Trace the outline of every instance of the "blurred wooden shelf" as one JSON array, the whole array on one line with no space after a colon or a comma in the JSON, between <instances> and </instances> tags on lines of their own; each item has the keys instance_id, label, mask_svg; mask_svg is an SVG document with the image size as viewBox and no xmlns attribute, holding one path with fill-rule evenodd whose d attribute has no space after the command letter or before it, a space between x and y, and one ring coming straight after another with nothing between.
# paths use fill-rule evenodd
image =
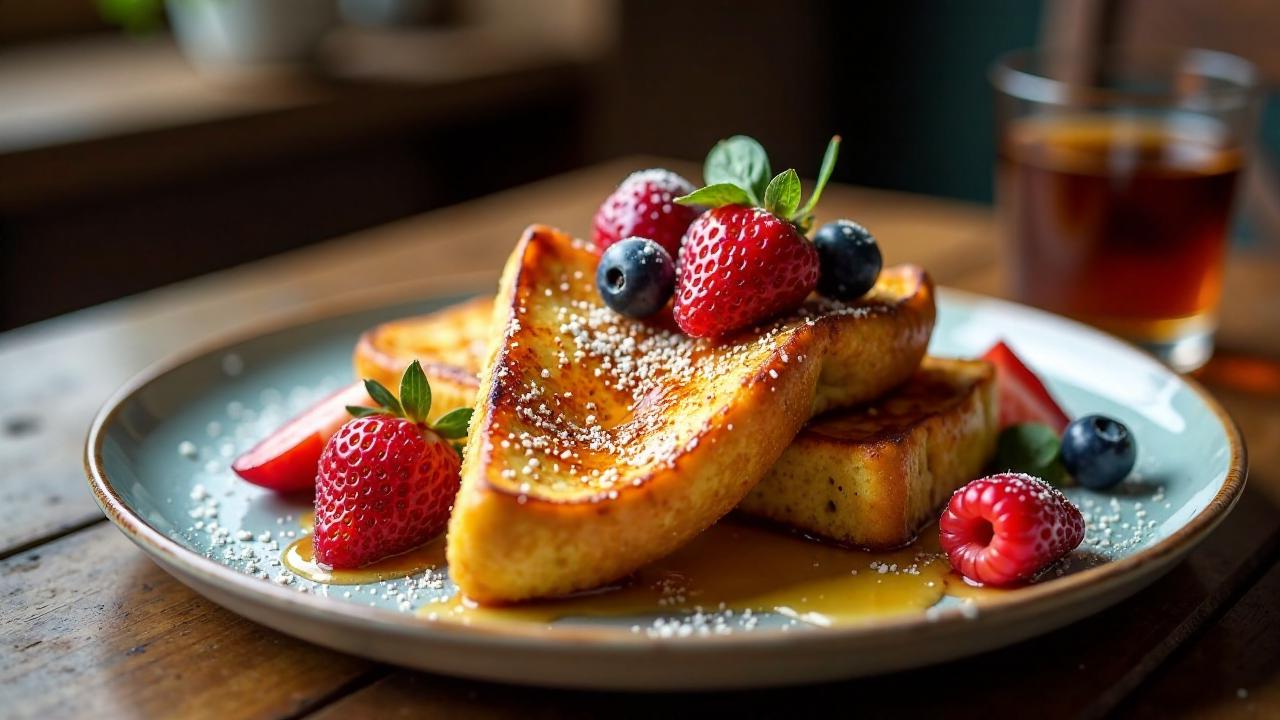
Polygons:
<instances>
[{"instance_id":1,"label":"blurred wooden shelf","mask_svg":"<svg viewBox=\"0 0 1280 720\"><path fill-rule=\"evenodd\" d=\"M566 170L585 162L587 110L591 93L591 58L535 34L514 39L508 30L479 24L454 28L383 31L340 29L327 38L310 73L282 74L229 83L197 73L168 38L89 37L48 46L0 50L0 236L0 328L8 328L323 240Z\"/></svg>"},{"instance_id":2,"label":"blurred wooden shelf","mask_svg":"<svg viewBox=\"0 0 1280 720\"><path fill-rule=\"evenodd\" d=\"M365 136L441 123L582 84L585 61L546 42L519 42L502 32L479 27L391 31L337 30L324 44L312 72L231 82L198 74L169 38L94 37L0 51L0 177L23 177L23 183L0 183L0 213L73 199L109 188L116 193L185 174L194 167L231 166L296 152L323 143L352 143Z\"/></svg>"}]
</instances>

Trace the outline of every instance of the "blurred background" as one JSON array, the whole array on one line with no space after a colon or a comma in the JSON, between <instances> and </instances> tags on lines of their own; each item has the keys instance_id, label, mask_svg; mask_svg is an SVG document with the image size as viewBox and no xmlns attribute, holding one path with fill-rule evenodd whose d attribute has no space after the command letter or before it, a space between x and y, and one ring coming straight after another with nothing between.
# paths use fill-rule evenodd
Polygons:
<instances>
[{"instance_id":1,"label":"blurred background","mask_svg":"<svg viewBox=\"0 0 1280 720\"><path fill-rule=\"evenodd\" d=\"M870 3L806 0L183 0L0 0L0 330L323 240L617 156L640 153L698 160L720 136L752 134L771 150L775 167L798 167L804 176L832 132L846 137L837 181L991 203L994 135L988 67L1002 51L1039 44L1087 51L1110 45L1184 45L1231 51L1257 63L1270 90L1280 81L1280 10L1269 0L969 0ZM1233 242L1253 252L1280 256L1280 105L1270 91L1260 128L1260 160L1250 164Z\"/></svg>"}]
</instances>

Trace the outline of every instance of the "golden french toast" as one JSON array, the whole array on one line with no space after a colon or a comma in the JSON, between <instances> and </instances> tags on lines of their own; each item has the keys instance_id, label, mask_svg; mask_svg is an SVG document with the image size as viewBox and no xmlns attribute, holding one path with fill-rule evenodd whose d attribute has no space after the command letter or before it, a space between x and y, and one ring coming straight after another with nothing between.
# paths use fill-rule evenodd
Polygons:
<instances>
[{"instance_id":1,"label":"golden french toast","mask_svg":"<svg viewBox=\"0 0 1280 720\"><path fill-rule=\"evenodd\" d=\"M763 477L810 416L872 400L910 377L923 357L935 316L932 282L921 269L907 265L885 270L869 295L852 304L813 299L779 319L713 342L690 338L673 327L626 319L602 305L594 283L596 256L589 246L543 225L527 229L506 266L494 308L492 341L484 368L447 542L450 574L466 595L480 602L499 603L566 594L607 584L676 549L731 510Z\"/></svg>"},{"instance_id":2,"label":"golden french toast","mask_svg":"<svg viewBox=\"0 0 1280 720\"><path fill-rule=\"evenodd\" d=\"M809 422L762 481L737 507L741 511L844 544L872 548L892 547L909 542L921 526L935 518L937 508L958 486L978 476L994 451L996 424L994 378L988 362L927 357L909 380L872 404L828 413ZM435 396L466 399L444 411L473 404L481 358L476 348L488 343L493 301L480 298L427 315L390 322L364 334L355 352L358 375L395 383L398 369L418 358L431 376Z\"/></svg>"},{"instance_id":3,"label":"golden french toast","mask_svg":"<svg viewBox=\"0 0 1280 720\"><path fill-rule=\"evenodd\" d=\"M398 387L403 370L415 359L420 361L432 390L431 421L453 410L473 406L479 384L478 376L488 348L493 310L493 298L479 297L431 314L406 318L382 324L362 334L355 348L353 362L356 378L375 380L387 387Z\"/></svg>"},{"instance_id":4,"label":"golden french toast","mask_svg":"<svg viewBox=\"0 0 1280 720\"><path fill-rule=\"evenodd\" d=\"M882 549L910 543L920 528L936 518L937 508L958 488L979 475L994 453L998 430L994 369L987 361L926 357L911 379L877 401L861 407L831 413L812 420L791 443L771 470L737 506L742 512L848 545Z\"/></svg>"}]
</instances>

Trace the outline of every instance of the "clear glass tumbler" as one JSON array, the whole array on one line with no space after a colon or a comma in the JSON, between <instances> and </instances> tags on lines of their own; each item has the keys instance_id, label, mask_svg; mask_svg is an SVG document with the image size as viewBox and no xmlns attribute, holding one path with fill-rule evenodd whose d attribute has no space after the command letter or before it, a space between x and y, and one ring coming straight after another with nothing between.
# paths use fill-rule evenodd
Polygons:
<instances>
[{"instance_id":1,"label":"clear glass tumbler","mask_svg":"<svg viewBox=\"0 0 1280 720\"><path fill-rule=\"evenodd\" d=\"M1006 55L993 66L990 76L996 90L997 146L997 208L1010 267L1011 293L1019 300L1093 324L1143 346L1180 372L1196 369L1212 354L1233 200L1257 119L1257 69L1243 58L1215 51L1170 49L1141 51L1116 49L1090 57L1047 50L1023 50Z\"/></svg>"}]
</instances>

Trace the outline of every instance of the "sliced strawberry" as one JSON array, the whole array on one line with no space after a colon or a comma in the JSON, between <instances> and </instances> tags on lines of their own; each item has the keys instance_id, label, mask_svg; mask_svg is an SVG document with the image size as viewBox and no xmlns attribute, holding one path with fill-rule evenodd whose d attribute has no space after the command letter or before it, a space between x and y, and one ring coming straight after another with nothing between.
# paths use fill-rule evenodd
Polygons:
<instances>
[{"instance_id":1,"label":"sliced strawberry","mask_svg":"<svg viewBox=\"0 0 1280 720\"><path fill-rule=\"evenodd\" d=\"M310 489L314 487L319 460L326 442L345 423L352 418L346 406L375 406L362 383L355 383L328 396L285 424L234 461L232 468L240 477L252 483L280 492L292 492Z\"/></svg>"},{"instance_id":2,"label":"sliced strawberry","mask_svg":"<svg viewBox=\"0 0 1280 720\"><path fill-rule=\"evenodd\" d=\"M997 372L997 390L999 406L999 422L1001 429L1026 422L1035 422L1047 425L1060 435L1071 420L1061 408L1038 377L1021 361L1008 345L1002 341L997 343L983 355L983 359L993 363Z\"/></svg>"}]
</instances>

